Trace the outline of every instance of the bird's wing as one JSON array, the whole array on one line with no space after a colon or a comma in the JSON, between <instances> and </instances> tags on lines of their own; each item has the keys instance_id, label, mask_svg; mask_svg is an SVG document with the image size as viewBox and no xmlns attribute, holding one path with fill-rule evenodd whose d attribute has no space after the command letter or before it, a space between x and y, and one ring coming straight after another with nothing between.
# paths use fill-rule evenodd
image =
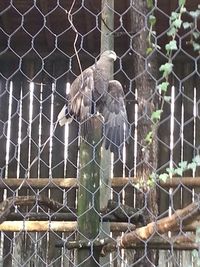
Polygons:
<instances>
[{"instance_id":1,"label":"bird's wing","mask_svg":"<svg viewBox=\"0 0 200 267\"><path fill-rule=\"evenodd\" d=\"M58 120L61 126L63 126L67 121L70 122L74 119L79 121L82 122L88 118L89 118L92 112L92 92L94 89L93 68L93 66L83 71L74 81L71 85L69 93L67 96L67 104L66 104L58 115Z\"/></svg>"},{"instance_id":2,"label":"bird's wing","mask_svg":"<svg viewBox=\"0 0 200 267\"><path fill-rule=\"evenodd\" d=\"M113 80L109 82L108 91L108 92L105 98L105 102L103 106L102 113L104 120L105 126L104 130L105 140L105 147L106 149L110 148L110 151L115 153L115 154L119 153L118 154L122 152L123 145L124 141L126 141L128 137L128 123L127 116L124 99L124 94L122 86L118 81L114 80Z\"/></svg>"},{"instance_id":3,"label":"bird's wing","mask_svg":"<svg viewBox=\"0 0 200 267\"><path fill-rule=\"evenodd\" d=\"M87 68L89 69L84 70L82 74L78 76L78 77L72 84L70 90L70 94L68 107L68 111L70 115L78 119L78 121L83 121L89 117L91 117L90 116L92 112L92 92L94 89L94 78L93 67Z\"/></svg>"}]
</instances>

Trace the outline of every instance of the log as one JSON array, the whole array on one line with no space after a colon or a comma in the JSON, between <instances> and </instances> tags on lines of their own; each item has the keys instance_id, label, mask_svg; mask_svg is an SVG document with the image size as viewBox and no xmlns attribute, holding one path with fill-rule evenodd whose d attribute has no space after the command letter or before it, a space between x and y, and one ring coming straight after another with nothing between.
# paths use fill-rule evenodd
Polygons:
<instances>
[{"instance_id":1,"label":"log","mask_svg":"<svg viewBox=\"0 0 200 267\"><path fill-rule=\"evenodd\" d=\"M6 219L9 215L14 207L15 206L26 206L35 205L37 202L37 205L41 205L45 206L50 209L56 211L60 210L68 212L73 210L74 209L71 210L70 207L67 207L63 205L63 204L44 196L20 196L16 197L12 197L8 198L2 202L0 204L0 223L1 223L6 220Z\"/></svg>"},{"instance_id":2,"label":"log","mask_svg":"<svg viewBox=\"0 0 200 267\"><path fill-rule=\"evenodd\" d=\"M194 235L192 236L180 236L174 240L167 240L167 236L163 237L159 236L160 237L154 237L149 240L146 242L140 241L137 243L130 243L128 247L125 248L129 249L140 250L145 248L146 249L168 250L190 250L199 249L199 244L195 242L195 237ZM101 252L101 256L104 256L111 252L116 250L118 246L116 242L114 242L106 244Z\"/></svg>"}]
</instances>

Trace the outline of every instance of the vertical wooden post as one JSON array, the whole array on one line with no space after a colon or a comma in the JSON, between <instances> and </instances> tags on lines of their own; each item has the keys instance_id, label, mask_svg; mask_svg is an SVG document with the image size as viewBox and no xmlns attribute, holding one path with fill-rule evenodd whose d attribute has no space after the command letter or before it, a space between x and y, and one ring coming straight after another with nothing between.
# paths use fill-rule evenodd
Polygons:
<instances>
[{"instance_id":1,"label":"vertical wooden post","mask_svg":"<svg viewBox=\"0 0 200 267\"><path fill-rule=\"evenodd\" d=\"M103 148L101 152L101 146L97 143L101 140L102 126L100 121L97 117L92 120L95 129L87 142L81 140L80 151L80 177L79 182L78 205L78 229L79 231L78 238L83 240L88 239L93 240L99 233L99 215L96 213L101 209L105 208L110 197L111 180L109 179L111 171L111 153ZM102 0L102 18L101 29L102 33L101 38L101 53L106 50L113 50L114 46L114 42L111 30L114 26L114 21L113 19L114 15L113 11L114 7L114 0ZM77 257L77 262L81 267L88 266L98 266L99 258L99 252L91 247L91 249L79 249ZM104 230L109 233L110 232L109 225L105 225ZM99 191L99 176L101 180L100 194ZM113 70L113 65L110 71L110 75L112 78ZM99 202L99 196L101 200Z\"/></svg>"},{"instance_id":2,"label":"vertical wooden post","mask_svg":"<svg viewBox=\"0 0 200 267\"><path fill-rule=\"evenodd\" d=\"M101 18L101 53L107 50L114 50L114 40L113 35L111 31L112 30L114 29L114 0L102 0L101 5L102 9ZM100 206L101 210L104 210L107 206L108 200L110 199L111 195L111 155L110 151L104 149L106 148L102 147L101 156L101 173L100 178L101 182L100 193ZM109 236L110 234L110 223L108 222L102 222L102 227L101 227L103 230L101 234L101 237ZM109 254L108 256L101 259L101 265L102 263L104 267L110 266L109 261ZM113 65L110 70L110 76L112 79L113 73Z\"/></svg>"},{"instance_id":3,"label":"vertical wooden post","mask_svg":"<svg viewBox=\"0 0 200 267\"><path fill-rule=\"evenodd\" d=\"M101 25L101 53L105 51L106 50L114 50L114 41L113 36L111 31L110 33L110 29L113 29L114 25L114 12L113 14L114 6L114 0L102 0L102 12L101 16L102 20ZM101 182L102 180L101 187L101 209L103 209L107 206L107 202L110 197L110 195L111 181L107 179L110 177L111 163L111 155L110 151L103 148L102 150L101 171ZM113 65L110 70L110 77L114 76L113 75Z\"/></svg>"},{"instance_id":4,"label":"vertical wooden post","mask_svg":"<svg viewBox=\"0 0 200 267\"><path fill-rule=\"evenodd\" d=\"M78 201L78 240L83 240L92 241L96 238L99 233L99 224L100 220L99 215L100 210L99 195L99 184L100 170L99 166L100 164L101 134L102 124L98 116L91 118L91 122L93 125L93 130L86 140L82 139L80 146L80 169L79 178ZM91 245L91 248L79 248L77 255L77 265L83 267L94 266L92 267L99 266L99 250L95 250L97 249Z\"/></svg>"}]
</instances>

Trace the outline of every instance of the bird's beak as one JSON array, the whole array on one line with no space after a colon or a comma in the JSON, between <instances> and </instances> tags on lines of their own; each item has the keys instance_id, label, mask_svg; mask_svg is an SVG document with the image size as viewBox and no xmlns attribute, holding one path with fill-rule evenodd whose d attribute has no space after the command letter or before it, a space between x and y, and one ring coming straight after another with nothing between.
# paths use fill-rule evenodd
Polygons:
<instances>
[{"instance_id":1,"label":"bird's beak","mask_svg":"<svg viewBox=\"0 0 200 267\"><path fill-rule=\"evenodd\" d=\"M117 57L116 53L114 52L109 56L115 61L116 61Z\"/></svg>"}]
</instances>

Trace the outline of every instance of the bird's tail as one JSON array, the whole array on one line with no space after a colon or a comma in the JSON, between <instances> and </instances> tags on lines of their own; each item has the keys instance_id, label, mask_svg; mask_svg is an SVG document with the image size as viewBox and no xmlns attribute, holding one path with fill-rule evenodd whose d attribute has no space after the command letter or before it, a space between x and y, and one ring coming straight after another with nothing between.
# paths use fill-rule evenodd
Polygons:
<instances>
[{"instance_id":1,"label":"bird's tail","mask_svg":"<svg viewBox=\"0 0 200 267\"><path fill-rule=\"evenodd\" d=\"M72 117L67 116L67 106L65 105L62 109L58 115L57 119L59 123L60 126L63 126L67 123L71 123L73 119Z\"/></svg>"}]
</instances>

